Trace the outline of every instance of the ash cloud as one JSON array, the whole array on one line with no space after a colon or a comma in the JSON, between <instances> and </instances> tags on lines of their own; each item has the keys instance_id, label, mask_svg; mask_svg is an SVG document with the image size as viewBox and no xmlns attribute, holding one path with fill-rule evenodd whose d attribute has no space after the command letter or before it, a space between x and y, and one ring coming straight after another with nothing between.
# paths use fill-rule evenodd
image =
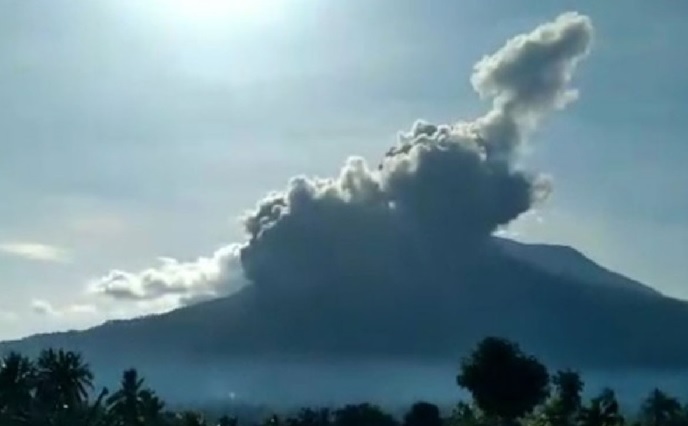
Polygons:
<instances>
[{"instance_id":1,"label":"ash cloud","mask_svg":"<svg viewBox=\"0 0 688 426\"><path fill-rule=\"evenodd\" d=\"M390 150L377 168L371 168L361 158L349 158L337 179L294 178L283 193L271 195L259 203L245 221L250 240L242 250L242 265L249 279L260 285L279 282L319 282L345 277L353 272L378 271L377 278L394 280L393 270L405 277L412 275L415 268L435 268L442 258L451 262L474 250L499 227L507 224L545 197L550 187L542 177L516 168L520 147L545 115L564 107L576 97L576 91L570 87L572 75L580 60L587 55L592 39L592 25L587 17L568 12L528 33L513 38L493 54L476 63L471 81L478 94L492 103L489 111L474 120L441 126L419 120L408 132L400 134L398 144Z\"/></svg>"},{"instance_id":2,"label":"ash cloud","mask_svg":"<svg viewBox=\"0 0 688 426\"><path fill-rule=\"evenodd\" d=\"M230 245L223 254L189 263L170 261L163 266L133 274L115 270L95 284L96 291L114 298L130 300L153 299L174 293L186 301L223 295L236 288L232 281L248 279L262 295L289 294L302 287L333 287L338 283L398 283L425 278L443 263L451 264L475 251L496 230L506 225L547 196L550 184L538 174L520 169L517 165L521 147L545 116L566 106L578 96L570 81L578 64L590 51L594 30L588 17L573 12L566 13L528 33L516 36L494 53L481 59L474 67L471 83L480 98L490 102L488 112L472 120L449 124L434 124L419 120L406 132L400 134L396 145L388 150L380 163L372 166L358 156L347 159L338 176L330 179L293 177L284 191L270 194L243 218L247 239L242 245Z\"/></svg>"}]
</instances>

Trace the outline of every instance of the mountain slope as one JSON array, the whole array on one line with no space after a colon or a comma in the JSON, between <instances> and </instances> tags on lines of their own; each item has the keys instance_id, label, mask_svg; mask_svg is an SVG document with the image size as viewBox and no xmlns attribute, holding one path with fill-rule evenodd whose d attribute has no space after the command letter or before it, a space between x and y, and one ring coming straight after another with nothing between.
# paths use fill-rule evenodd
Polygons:
<instances>
[{"instance_id":1,"label":"mountain slope","mask_svg":"<svg viewBox=\"0 0 688 426\"><path fill-rule=\"evenodd\" d=\"M566 277L573 279L581 283L587 283L596 286L601 285L616 288L623 291L631 290L648 295L660 295L658 291L648 286L602 267L589 259L583 254L572 247L546 244L526 244L503 238L494 238L495 243L510 256L525 261L542 270L554 275Z\"/></svg>"},{"instance_id":2,"label":"mountain slope","mask_svg":"<svg viewBox=\"0 0 688 426\"><path fill-rule=\"evenodd\" d=\"M509 246L507 251L492 247L470 261L454 265L432 277L414 277L393 287L372 285L374 278L361 276L331 277L345 282L284 294L280 297L263 297L258 286L249 286L232 296L184 308L161 315L108 323L86 331L37 336L1 345L6 349L12 348L32 352L44 346L65 346L83 351L97 363L115 359L132 363L148 360L152 362L248 359L411 359L433 361L457 360L477 340L487 335L499 335L513 338L554 364L581 367L668 367L688 365L688 333L679 325L688 323L688 304L668 298L617 275L609 275L602 269L595 275L595 265L580 256L571 256L565 270L555 274L532 256L561 256L556 247L526 245L498 240L497 247ZM600 278L586 282L585 277Z\"/></svg>"}]
</instances>

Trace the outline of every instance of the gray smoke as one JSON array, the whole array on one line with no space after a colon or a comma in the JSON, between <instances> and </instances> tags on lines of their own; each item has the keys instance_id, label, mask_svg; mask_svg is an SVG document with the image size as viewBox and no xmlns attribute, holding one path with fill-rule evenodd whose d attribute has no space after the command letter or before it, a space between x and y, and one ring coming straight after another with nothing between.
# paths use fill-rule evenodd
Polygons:
<instances>
[{"instance_id":1,"label":"gray smoke","mask_svg":"<svg viewBox=\"0 0 688 426\"><path fill-rule=\"evenodd\" d=\"M508 224L548 193L548 183L535 174L519 170L515 164L524 141L546 114L565 106L576 97L576 91L569 87L573 71L589 50L593 33L590 19L576 13L567 13L529 33L514 38L493 54L476 63L471 81L480 97L492 100L492 108L485 114L472 121L440 126L419 120L407 133L400 134L398 144L389 151L377 169L370 168L362 158L349 158L337 179L293 178L283 193L272 194L260 202L244 221L250 240L242 250L242 264L247 277L259 286L265 283L317 283L369 270L377 278L393 279L394 270L407 277L410 265L419 266L447 256L455 259L472 250L500 226Z\"/></svg>"},{"instance_id":2,"label":"gray smoke","mask_svg":"<svg viewBox=\"0 0 688 426\"><path fill-rule=\"evenodd\" d=\"M259 289L284 287L286 295L303 286L361 281L366 285L375 282L395 283L419 278L442 262L450 263L471 253L499 227L509 223L547 195L550 187L544 178L516 167L520 149L544 116L565 106L576 98L577 92L570 87L571 78L580 60L589 53L594 31L588 17L576 13L566 13L530 32L514 37L495 53L480 60L475 66L471 82L480 97L492 103L486 114L471 120L441 126L418 120L409 131L400 134L396 145L389 150L378 166L370 167L363 158L349 157L336 179L294 177L283 192L274 193L261 200L244 220L248 241L204 260L203 264L168 262L164 268L147 270L137 274L114 272L96 282L96 291L116 298L153 299L170 293L184 296L182 301L227 293L227 289L236 288L226 279L236 276L236 268L227 268L240 258L242 273Z\"/></svg>"}]
</instances>

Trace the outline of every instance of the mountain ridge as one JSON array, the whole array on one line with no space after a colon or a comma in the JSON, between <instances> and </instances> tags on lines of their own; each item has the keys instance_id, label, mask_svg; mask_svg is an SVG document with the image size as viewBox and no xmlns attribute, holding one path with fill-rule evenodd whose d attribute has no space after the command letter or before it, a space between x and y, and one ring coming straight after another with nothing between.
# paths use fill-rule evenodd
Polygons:
<instances>
[{"instance_id":1,"label":"mountain ridge","mask_svg":"<svg viewBox=\"0 0 688 426\"><path fill-rule=\"evenodd\" d=\"M652 287L608 269L592 260L582 252L570 246L556 244L534 243L524 243L504 238L498 238L493 239L498 246L517 258L527 261L551 273L575 276L580 279L596 284L600 284L633 290L647 294L662 295L660 291Z\"/></svg>"},{"instance_id":2,"label":"mountain ridge","mask_svg":"<svg viewBox=\"0 0 688 426\"><path fill-rule=\"evenodd\" d=\"M400 285L391 292L390 288L368 288L358 295L345 286L331 286L291 295L291 300L264 299L258 286L251 285L228 297L201 303L162 314L124 320L110 321L86 330L37 335L0 344L0 348L34 351L48 345L74 348L94 357L129 356L133 362L141 358L153 360L174 357L181 359L251 359L312 358L323 359L388 358L434 360L456 359L475 341L489 334L516 339L556 364L603 368L619 366L657 367L688 366L688 347L657 332L673 322L688 319L688 303L661 295L628 278L628 288L619 288L618 273L612 285L605 285L606 270L602 268L598 282L588 282L542 270L539 264L517 250L533 250L531 245L495 238L496 246L510 245L509 253L491 248L482 256L462 266L458 284L452 280L420 285ZM537 253L558 250L550 246L537 246Z\"/></svg>"}]
</instances>

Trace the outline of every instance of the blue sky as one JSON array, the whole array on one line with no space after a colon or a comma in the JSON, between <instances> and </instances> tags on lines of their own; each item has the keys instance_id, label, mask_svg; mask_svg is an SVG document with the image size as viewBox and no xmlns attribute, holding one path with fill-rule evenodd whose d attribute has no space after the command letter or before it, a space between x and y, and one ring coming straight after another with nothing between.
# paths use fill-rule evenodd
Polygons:
<instances>
[{"instance_id":1,"label":"blue sky","mask_svg":"<svg viewBox=\"0 0 688 426\"><path fill-rule=\"evenodd\" d=\"M143 8L132 0L70 1L0 1L0 196L0 339L34 332L92 325L110 317L135 315L164 307L124 301L95 302L87 290L89 283L113 270L136 271L154 266L160 256L191 261L243 236L237 218L270 190L281 189L296 174L335 176L347 155L358 154L374 163L395 139L397 131L408 129L418 117L442 123L472 117L486 108L469 85L473 64L512 37L571 9L589 15L595 27L595 46L574 79L581 98L563 113L552 116L534 137L526 164L553 177L554 193L538 211L514 224L510 231L522 240L570 244L605 266L645 282L670 295L688 299L688 180L685 112L688 108L688 61L681 42L688 33L684 23L688 4L668 0L616 2L400 0L273 0L273 4L242 11L241 5L200 13L182 5L186 0L158 0Z\"/></svg>"}]
</instances>

